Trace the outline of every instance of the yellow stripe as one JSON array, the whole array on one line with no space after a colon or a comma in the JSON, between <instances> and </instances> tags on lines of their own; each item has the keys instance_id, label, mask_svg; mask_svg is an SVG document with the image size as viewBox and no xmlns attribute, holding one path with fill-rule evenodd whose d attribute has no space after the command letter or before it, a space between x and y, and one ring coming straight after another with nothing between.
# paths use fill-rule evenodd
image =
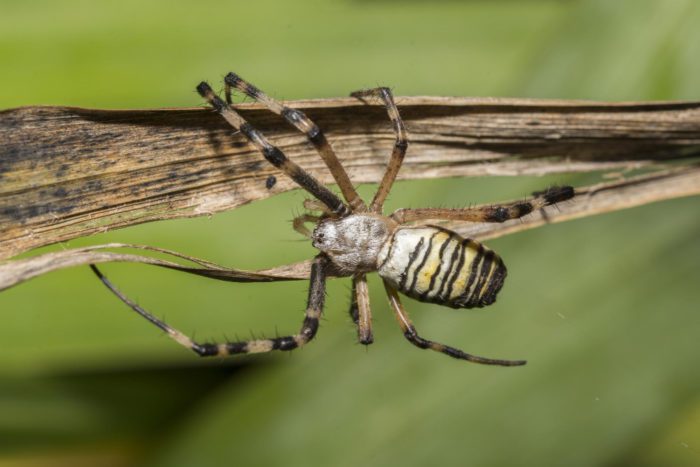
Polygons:
<instances>
[{"instance_id":1,"label":"yellow stripe","mask_svg":"<svg viewBox=\"0 0 700 467\"><path fill-rule=\"evenodd\" d=\"M497 267L498 261L498 256L494 255L494 257L491 263L491 268L490 268L488 276L484 282L484 284L479 292L479 298L483 297L484 294L488 287L494 273Z\"/></svg>"},{"instance_id":2,"label":"yellow stripe","mask_svg":"<svg viewBox=\"0 0 700 467\"><path fill-rule=\"evenodd\" d=\"M423 257L427 254L426 251L430 246L430 235L423 235L418 238L417 246L421 239L423 240L423 244L416 254L416 258L412 264L411 263L405 273L406 277L404 289L406 290L410 288L418 268L421 262Z\"/></svg>"},{"instance_id":3,"label":"yellow stripe","mask_svg":"<svg viewBox=\"0 0 700 467\"><path fill-rule=\"evenodd\" d=\"M440 232L434 236L431 250L428 252L428 256L422 268L416 272L417 276L416 285L413 291L419 293L424 293L430 285L431 278L435 273L440 264L440 250L446 241L450 240L450 235L444 232Z\"/></svg>"},{"instance_id":4,"label":"yellow stripe","mask_svg":"<svg viewBox=\"0 0 700 467\"><path fill-rule=\"evenodd\" d=\"M472 267L472 264L476 256L478 248L477 244L471 241L469 241L465 247L466 249L464 262L460 271L454 283L452 291L449 298L451 300L456 298L460 295L464 293Z\"/></svg>"},{"instance_id":5,"label":"yellow stripe","mask_svg":"<svg viewBox=\"0 0 700 467\"><path fill-rule=\"evenodd\" d=\"M485 248L480 258L479 264L477 266L476 274L472 282L469 286L469 291L465 290L466 297L473 298L474 291L480 278L483 273L483 267L485 258L485 254L487 250Z\"/></svg>"},{"instance_id":6,"label":"yellow stripe","mask_svg":"<svg viewBox=\"0 0 700 467\"><path fill-rule=\"evenodd\" d=\"M442 291L444 296L448 280L455 272L453 269L457 264L459 260L459 256L461 249L461 239L456 236L451 236L446 246L442 256L442 264L439 272L435 279L432 289L428 296L435 299L439 299L438 293ZM452 260L454 255L454 261Z\"/></svg>"}]
</instances>

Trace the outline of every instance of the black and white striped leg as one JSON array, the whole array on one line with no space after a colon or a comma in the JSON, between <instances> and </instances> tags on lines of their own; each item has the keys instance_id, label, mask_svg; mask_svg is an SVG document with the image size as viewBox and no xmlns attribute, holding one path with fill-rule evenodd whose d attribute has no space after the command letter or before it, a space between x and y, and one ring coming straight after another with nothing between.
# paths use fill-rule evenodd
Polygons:
<instances>
[{"instance_id":1,"label":"black and white striped leg","mask_svg":"<svg viewBox=\"0 0 700 467\"><path fill-rule=\"evenodd\" d=\"M284 172L301 187L327 206L335 215L342 217L350 214L349 208L331 191L290 159L278 148L270 143L259 131L255 129L237 112L215 94L206 82L202 82L197 87L198 93L209 102L216 111L233 127L244 135L263 155L270 163Z\"/></svg>"},{"instance_id":2,"label":"black and white striped leg","mask_svg":"<svg viewBox=\"0 0 700 467\"><path fill-rule=\"evenodd\" d=\"M522 217L544 207L568 200L575 196L575 189L570 186L555 186L541 192L536 192L531 199L508 204L466 208L458 209L438 208L399 209L389 216L399 224L410 222L432 220L457 220L475 222L501 223L508 220Z\"/></svg>"},{"instance_id":3,"label":"black and white striped leg","mask_svg":"<svg viewBox=\"0 0 700 467\"><path fill-rule=\"evenodd\" d=\"M369 292L365 273L361 273L354 276L352 280L352 292L351 303L349 313L353 321L357 327L358 337L359 344L367 345L374 343L372 329L372 324L371 309L369 303Z\"/></svg>"},{"instance_id":4,"label":"black and white striped leg","mask_svg":"<svg viewBox=\"0 0 700 467\"><path fill-rule=\"evenodd\" d=\"M273 350L288 351L303 346L313 339L317 332L325 300L325 283L328 260L324 255L318 255L312 264L306 314L299 334L282 337L215 344L217 343L199 343L159 319L135 303L118 290L101 272L96 266L90 265L91 269L100 279L119 299L144 318L163 331L176 342L203 357L218 356L225 356L234 354L257 353L269 352Z\"/></svg>"},{"instance_id":5,"label":"black and white striped leg","mask_svg":"<svg viewBox=\"0 0 700 467\"><path fill-rule=\"evenodd\" d=\"M390 89L385 87L362 90L351 93L351 96L364 101L369 97L378 98L383 102L393 126L396 135L396 139L392 154L381 182L370 206L370 212L381 212L383 204L389 193L399 171L406 153L408 145L407 131L395 103Z\"/></svg>"},{"instance_id":6,"label":"black and white striped leg","mask_svg":"<svg viewBox=\"0 0 700 467\"><path fill-rule=\"evenodd\" d=\"M236 89L264 105L273 112L283 117L292 125L304 134L317 150L329 169L349 205L353 211L365 211L366 207L353 185L332 147L319 127L301 111L286 106L268 96L259 89L236 74L231 72L224 77L226 102L230 105L232 101L231 90Z\"/></svg>"},{"instance_id":7,"label":"black and white striped leg","mask_svg":"<svg viewBox=\"0 0 700 467\"><path fill-rule=\"evenodd\" d=\"M451 357L485 365L512 366L518 366L525 365L527 361L521 360L512 360L492 359L473 355L466 353L459 349L425 339L419 336L415 328L406 311L401 303L397 292L391 285L384 281L385 288L392 308L406 339L414 345L422 349L428 349L446 354Z\"/></svg>"}]
</instances>

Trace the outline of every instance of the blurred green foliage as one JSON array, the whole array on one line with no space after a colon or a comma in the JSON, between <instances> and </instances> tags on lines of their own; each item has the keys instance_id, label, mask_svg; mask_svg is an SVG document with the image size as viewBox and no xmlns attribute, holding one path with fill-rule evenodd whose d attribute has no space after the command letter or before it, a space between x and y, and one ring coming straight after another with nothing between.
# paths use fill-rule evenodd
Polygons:
<instances>
[{"instance_id":1,"label":"blurred green foliage","mask_svg":"<svg viewBox=\"0 0 700 467\"><path fill-rule=\"evenodd\" d=\"M326 317L316 342L294 354L201 362L130 313L83 268L54 273L0 294L0 465L298 465L691 466L700 464L700 290L700 201L695 197L546 227L490 242L509 265L509 280L496 305L481 311L456 311L405 300L422 334L481 355L530 360L524 369L479 367L413 348L406 342L393 321L376 277L370 281L377 343L367 349L358 345L347 313L348 281L331 282ZM203 105L193 88L203 78L217 84L226 71L234 70L274 96L285 99L342 96L358 88L390 84L398 95L516 96L628 100L700 98L700 3L695 0L461 1L212 1L1 1L0 6L0 107L43 104L114 108ZM104 269L121 288L147 308L203 340L297 330L302 318L306 284L226 284L136 265L112 265ZM289 221L300 208L304 194L292 192L217 216L144 225L66 243L70 247L113 240L158 245L240 268L264 267L309 258L314 250L292 230ZM552 183L585 183L596 179L590 176L459 179L398 183L387 207L436 205L457 206L519 197ZM373 186L362 186L361 194L371 196Z\"/></svg>"}]
</instances>

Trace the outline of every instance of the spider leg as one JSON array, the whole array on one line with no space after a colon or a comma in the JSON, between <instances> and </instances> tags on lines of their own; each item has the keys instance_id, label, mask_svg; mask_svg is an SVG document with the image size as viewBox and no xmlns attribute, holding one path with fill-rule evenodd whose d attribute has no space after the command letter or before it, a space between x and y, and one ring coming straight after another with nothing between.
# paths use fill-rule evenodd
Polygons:
<instances>
[{"instance_id":1,"label":"spider leg","mask_svg":"<svg viewBox=\"0 0 700 467\"><path fill-rule=\"evenodd\" d=\"M351 96L363 100L367 97L373 97L381 99L385 106L391 121L393 125L396 136L396 141L386 170L373 200L370 206L370 211L380 213L383 205L390 191L399 171L408 147L407 131L394 101L393 96L389 88L383 87L378 88L362 90L351 93Z\"/></svg>"},{"instance_id":2,"label":"spider leg","mask_svg":"<svg viewBox=\"0 0 700 467\"><path fill-rule=\"evenodd\" d=\"M94 265L90 265L91 269L110 290L123 302L144 318L157 327L182 346L190 349L202 357L221 356L244 353L260 353L274 350L287 351L303 346L313 339L318 329L320 317L324 307L326 269L328 261L324 255L317 255L312 265L307 307L303 323L300 332L294 335L265 339L255 339L251 340L218 344L212 343L199 343L159 319L135 303L118 290Z\"/></svg>"},{"instance_id":3,"label":"spider leg","mask_svg":"<svg viewBox=\"0 0 700 467\"><path fill-rule=\"evenodd\" d=\"M451 357L477 363L488 365L511 366L520 366L527 363L523 360L506 360L485 358L466 353L461 350L439 343L428 340L419 336L415 328L406 311L400 301L397 291L384 280L385 288L392 308L400 325L405 337L414 345L422 349L428 349L443 353Z\"/></svg>"},{"instance_id":4,"label":"spider leg","mask_svg":"<svg viewBox=\"0 0 700 467\"><path fill-rule=\"evenodd\" d=\"M231 72L224 77L225 87L225 96L228 104L232 103L231 94L232 88L237 89L253 99L265 105L268 109L284 118L292 125L304 134L316 149L323 160L326 164L344 196L353 211L366 211L366 206L358 194L329 142L318 126L301 111L290 108L271 98L259 89L236 74Z\"/></svg>"},{"instance_id":5,"label":"spider leg","mask_svg":"<svg viewBox=\"0 0 700 467\"><path fill-rule=\"evenodd\" d=\"M351 317L357 328L359 342L364 345L368 345L374 342L372 331L371 315L371 311L369 303L369 294L366 277L366 274L362 273L353 276L352 283L352 292L351 303L349 311Z\"/></svg>"},{"instance_id":6,"label":"spider leg","mask_svg":"<svg viewBox=\"0 0 700 467\"><path fill-rule=\"evenodd\" d=\"M399 224L416 221L421 221L430 219L471 221L472 222L491 222L500 223L512 219L519 218L543 207L573 198L575 194L574 188L570 186L563 186L559 187L552 187L542 192L536 193L530 200L508 204L457 209L437 208L399 209L389 216Z\"/></svg>"},{"instance_id":7,"label":"spider leg","mask_svg":"<svg viewBox=\"0 0 700 467\"><path fill-rule=\"evenodd\" d=\"M312 176L295 163L286 157L280 149L270 143L260 132L255 129L239 114L215 94L206 82L202 82L197 87L198 93L209 102L216 111L227 120L229 124L244 135L263 155L270 163L284 172L299 185L327 206L335 214L341 217L351 214L349 208L331 191L320 183Z\"/></svg>"}]
</instances>

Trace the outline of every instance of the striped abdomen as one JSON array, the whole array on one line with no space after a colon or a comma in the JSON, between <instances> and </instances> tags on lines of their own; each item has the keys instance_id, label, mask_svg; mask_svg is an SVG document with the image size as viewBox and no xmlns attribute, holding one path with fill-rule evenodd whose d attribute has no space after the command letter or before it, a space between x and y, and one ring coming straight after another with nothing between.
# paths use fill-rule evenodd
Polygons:
<instances>
[{"instance_id":1,"label":"striped abdomen","mask_svg":"<svg viewBox=\"0 0 700 467\"><path fill-rule=\"evenodd\" d=\"M493 304L507 274L506 268L499 256L492 251L476 241L464 238L452 231L434 226L422 226L420 227L401 227L396 230L380 251L378 259L378 273L402 293L419 300L459 308L481 307Z\"/></svg>"}]
</instances>

